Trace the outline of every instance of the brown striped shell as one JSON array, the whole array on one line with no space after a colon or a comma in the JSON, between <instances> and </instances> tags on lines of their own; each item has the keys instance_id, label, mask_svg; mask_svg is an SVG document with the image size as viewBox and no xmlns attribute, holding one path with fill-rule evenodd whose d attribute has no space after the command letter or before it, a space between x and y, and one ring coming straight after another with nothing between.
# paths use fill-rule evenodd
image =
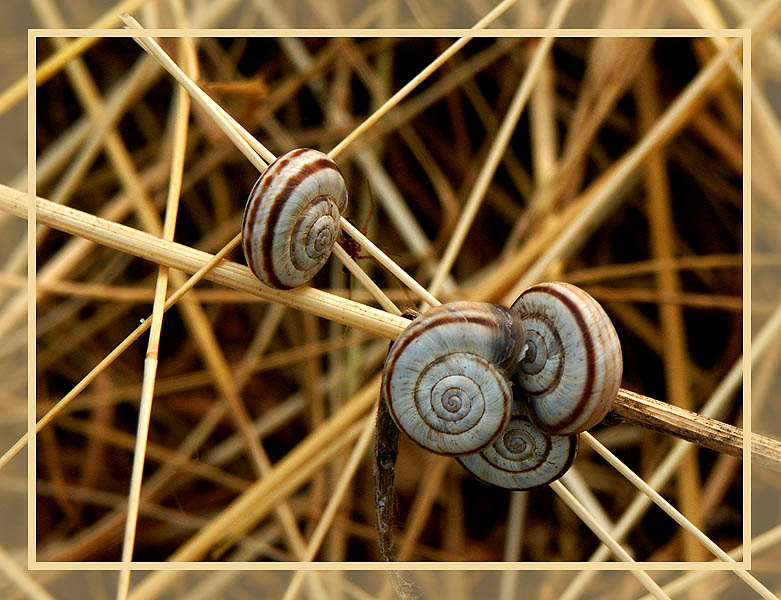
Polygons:
<instances>
[{"instance_id":1,"label":"brown striped shell","mask_svg":"<svg viewBox=\"0 0 781 600\"><path fill-rule=\"evenodd\" d=\"M469 302L454 302L431 309L411 323L396 339L389 351L383 369L383 391L392 417L400 429L423 448L444 455L459 455L475 452L490 445L503 430L510 418L512 397L509 379L517 368L524 339L519 317L507 308L487 303Z\"/></svg>"},{"instance_id":2,"label":"brown striped shell","mask_svg":"<svg viewBox=\"0 0 781 600\"><path fill-rule=\"evenodd\" d=\"M337 166L327 155L313 149L297 149L284 154L271 163L254 185L246 204L242 228L242 244L247 263L257 278L269 286L281 289L293 288L309 282L325 263L340 232L340 216L346 210L348 195L344 180Z\"/></svg>"},{"instance_id":3,"label":"brown striped shell","mask_svg":"<svg viewBox=\"0 0 781 600\"><path fill-rule=\"evenodd\" d=\"M526 336L527 350L517 375L520 386L528 396L530 418L541 428L556 435L567 435L584 431L600 422L613 405L622 376L622 357L619 339L612 323L602 308L590 295L573 285L560 282L537 284L523 292L510 308L520 314Z\"/></svg>"},{"instance_id":4,"label":"brown striped shell","mask_svg":"<svg viewBox=\"0 0 781 600\"><path fill-rule=\"evenodd\" d=\"M489 447L478 453L457 457L458 462L471 473L485 483L512 490L524 490L549 484L561 477L569 468L577 455L578 439L577 435L563 436L553 435L543 431L534 425L526 414L526 403L516 401L513 405L513 412L511 420L495 442Z\"/></svg>"}]
</instances>

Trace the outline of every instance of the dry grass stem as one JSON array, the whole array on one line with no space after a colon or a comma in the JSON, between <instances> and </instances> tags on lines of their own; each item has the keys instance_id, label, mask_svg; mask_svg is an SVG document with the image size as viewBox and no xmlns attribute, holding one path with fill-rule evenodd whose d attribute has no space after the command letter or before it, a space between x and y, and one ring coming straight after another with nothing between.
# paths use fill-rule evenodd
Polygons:
<instances>
[{"instance_id":1,"label":"dry grass stem","mask_svg":"<svg viewBox=\"0 0 781 600\"><path fill-rule=\"evenodd\" d=\"M174 62L152 38L135 37L136 41L159 61L164 68L174 77L207 112L243 154L261 172L265 170L266 164L274 160L275 156L215 102L190 78ZM417 293L421 293L422 287L402 270L363 235L360 231L353 227L342 216L341 224L353 237L395 275ZM354 261L339 249L334 249L337 255L347 267L372 294L385 309L393 313L399 312L387 298ZM142 26L132 17L125 15L122 19L129 28L143 30Z\"/></svg>"},{"instance_id":2,"label":"dry grass stem","mask_svg":"<svg viewBox=\"0 0 781 600\"><path fill-rule=\"evenodd\" d=\"M40 86L60 71L74 59L82 54L99 40L99 38L84 37L75 39L67 44L36 68L36 85ZM110 28L119 23L119 14L126 12L133 12L149 0L126 0L114 6L87 28L94 29L103 29ZM27 91L27 76L18 80L0 95L0 115L4 114L8 109L26 97Z\"/></svg>"},{"instance_id":3,"label":"dry grass stem","mask_svg":"<svg viewBox=\"0 0 781 600\"><path fill-rule=\"evenodd\" d=\"M613 536L591 514L560 481L554 481L550 486L557 495L570 507L610 550L618 559L627 562L635 562L632 558ZM633 570L631 572L654 597L663 600L670 599L645 571Z\"/></svg>"},{"instance_id":4,"label":"dry grass stem","mask_svg":"<svg viewBox=\"0 0 781 600\"><path fill-rule=\"evenodd\" d=\"M158 355L168 282L168 268L160 267L156 282L149 338L147 347L139 408L139 416L130 485L127 518L123 542L122 557L123 564L132 561L140 501L142 480L158 364ZM185 156L190 108L189 99L181 90L176 99L176 112L174 126L174 139L165 220L162 233L164 240L173 240L179 204ZM193 72L196 68L195 50L191 40L181 38L179 47L185 58L187 71ZM117 595L118 600L127 598L130 582L130 568L124 568L120 573Z\"/></svg>"},{"instance_id":5,"label":"dry grass stem","mask_svg":"<svg viewBox=\"0 0 781 600\"><path fill-rule=\"evenodd\" d=\"M555 39L547 36L538 44L527 70L518 86L483 165L463 209L443 255L438 265L429 287L434 295L438 293L455 260L457 255L463 244L469 229L484 198L486 191L494 176L500 160L504 154L517 125L519 119L524 108ZM547 25L548 29L559 29L570 6L570 0L558 0Z\"/></svg>"},{"instance_id":6,"label":"dry grass stem","mask_svg":"<svg viewBox=\"0 0 781 600\"><path fill-rule=\"evenodd\" d=\"M248 273L248 269L234 263L226 263L217 266L205 276L211 280L229 285L235 289L251 292L270 300L280 301L285 298L281 303L323 316L329 316L337 321L389 339L394 339L406 326L407 320L343 299L311 289L303 290L280 291L264 287ZM67 207L61 207L38 197L38 218L45 224L87 237L96 242L142 256L149 256L147 248L157 246L156 251L152 256L164 265L188 272L199 262L201 267L209 262L204 253L168 242L130 228L106 221ZM23 202L24 194L0 186L0 199L10 212L24 217ZM342 310L337 319L332 313L335 302Z\"/></svg>"},{"instance_id":7,"label":"dry grass stem","mask_svg":"<svg viewBox=\"0 0 781 600\"><path fill-rule=\"evenodd\" d=\"M740 359L732 367L700 411L701 416L712 417L722 412L728 400L736 392L742 381L743 363ZM677 440L672 449L650 475L644 478L646 482L652 489L659 490L667 483L686 454L691 448L685 441ZM618 521L611 533L618 541L622 540L650 506L651 499L641 493L637 495ZM781 332L781 308L779 308L752 340L752 363L765 353L770 343ZM594 577L595 571L583 571L574 578L561 595L562 600L574 600ZM610 550L604 545L591 555L590 561L603 561L609 556Z\"/></svg>"},{"instance_id":8,"label":"dry grass stem","mask_svg":"<svg viewBox=\"0 0 781 600\"><path fill-rule=\"evenodd\" d=\"M275 156L261 144L243 127L199 87L165 52L152 37L133 37L137 43L154 57L177 81L190 95L212 118L231 141L253 165L260 172L264 171L268 163L274 160ZM144 29L136 19L124 13L121 18L127 28L139 30Z\"/></svg>"},{"instance_id":9,"label":"dry grass stem","mask_svg":"<svg viewBox=\"0 0 781 600\"><path fill-rule=\"evenodd\" d=\"M371 117L365 121L357 128L347 136L328 153L331 158L335 158L367 130L371 127L451 57L470 41L471 37L465 36L457 40L444 52L400 89L380 107L373 112ZM485 28L514 4L516 0L503 0L471 28L475 30L480 30Z\"/></svg>"},{"instance_id":10,"label":"dry grass stem","mask_svg":"<svg viewBox=\"0 0 781 600\"><path fill-rule=\"evenodd\" d=\"M204 252L165 240L138 230L69 208L56 205L42 198L37 198L37 218L41 223L84 238L108 247L152 260L162 265L192 274L208 263L213 257ZM245 266L227 261L207 273L206 278L234 289L251 293L261 298L304 310L323 317L393 340L407 324L406 320L364 305L310 288L301 288L286 291L270 288L260 283ZM0 207L20 217L27 217L26 194L0 185Z\"/></svg>"},{"instance_id":11,"label":"dry grass stem","mask_svg":"<svg viewBox=\"0 0 781 600\"><path fill-rule=\"evenodd\" d=\"M12 556L0 545L0 570L21 590L30 598L37 600L54 600L54 597L49 594L30 574L26 569L22 568Z\"/></svg>"},{"instance_id":12,"label":"dry grass stem","mask_svg":"<svg viewBox=\"0 0 781 600\"><path fill-rule=\"evenodd\" d=\"M669 515L706 548L722 561L729 562L735 561L719 547L696 526L657 492L646 483L597 440L587 432L580 437L601 456L613 466L643 493L647 494L652 501ZM753 589L764 598L773 599L773 595L767 588L747 572L738 570L734 573L742 579Z\"/></svg>"},{"instance_id":13,"label":"dry grass stem","mask_svg":"<svg viewBox=\"0 0 781 600\"><path fill-rule=\"evenodd\" d=\"M581 205L575 217L559 233L555 240L525 273L507 296L513 299L529 286L545 279L545 274L554 262L569 255L578 246L577 241L587 229L592 228L614 208L621 188L628 178L648 155L683 125L687 117L691 115L695 103L701 102L715 80L720 77L727 62L741 46L743 39L737 38L718 54L697 76L657 120L639 143L583 194L577 202Z\"/></svg>"},{"instance_id":14,"label":"dry grass stem","mask_svg":"<svg viewBox=\"0 0 781 600\"><path fill-rule=\"evenodd\" d=\"M374 431L374 418L369 418L366 423L347 461L320 520L310 538L304 560L311 562L315 557L336 515L337 510L342 502L360 462L364 458ZM299 571L294 576L287 588L282 600L291 600L296 597L304 577L304 571Z\"/></svg>"},{"instance_id":15,"label":"dry grass stem","mask_svg":"<svg viewBox=\"0 0 781 600\"><path fill-rule=\"evenodd\" d=\"M671 595L676 595L686 590L697 582L711 578L720 573L719 571L703 570L697 570L686 574L664 585L663 588L665 592ZM756 554L760 554L781 541L781 525L751 539L751 545L752 555ZM744 549L742 544L731 551L728 555L734 560L744 559ZM644 596L639 600L650 600L650 596Z\"/></svg>"}]
</instances>

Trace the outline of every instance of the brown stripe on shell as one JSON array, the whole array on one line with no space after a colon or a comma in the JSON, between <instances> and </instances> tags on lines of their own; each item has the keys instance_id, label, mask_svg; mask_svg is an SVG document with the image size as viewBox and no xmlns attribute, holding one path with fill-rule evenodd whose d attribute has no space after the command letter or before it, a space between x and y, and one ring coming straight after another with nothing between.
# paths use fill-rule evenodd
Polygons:
<instances>
[{"instance_id":1,"label":"brown stripe on shell","mask_svg":"<svg viewBox=\"0 0 781 600\"><path fill-rule=\"evenodd\" d=\"M397 339L389 353L390 360L386 362L383 372L383 389L386 398L390 398L391 394L389 393L390 381L393 377L396 363L401 354L410 343L434 327L451 324L464 321L464 315L443 314L425 325L414 328L419 322L415 322L406 330L400 334L405 337L401 342ZM495 323L487 317L474 317L471 322L490 327L495 327ZM388 401L389 410L395 423L400 426L400 422L394 410L392 402Z\"/></svg>"},{"instance_id":2,"label":"brown stripe on shell","mask_svg":"<svg viewBox=\"0 0 781 600\"><path fill-rule=\"evenodd\" d=\"M262 173L255 182L248 196L248 200L244 210L242 226L242 231L249 227L254 226L253 220L250 220L250 214L254 215L255 208L257 197L257 187L262 184L263 178ZM244 241L246 250L246 238Z\"/></svg>"},{"instance_id":3,"label":"brown stripe on shell","mask_svg":"<svg viewBox=\"0 0 781 600\"><path fill-rule=\"evenodd\" d=\"M316 151L304 148L288 152L271 163L267 169L256 182L250 194L250 199L245 210L243 223L245 256L252 257L253 263L256 258L251 251L251 240L255 234L257 214L263 202L270 203L265 231L258 245L264 273L273 287L280 289L291 289L280 280L274 268L272 252L275 230L286 201L294 194L298 186L309 177L327 169L335 170L341 177L341 172L333 161L321 155L315 159L296 165L296 172L288 176L283 188L272 198L265 197L269 188L285 175L288 165L303 154ZM253 265L250 265L254 273Z\"/></svg>"},{"instance_id":4,"label":"brown stripe on shell","mask_svg":"<svg viewBox=\"0 0 781 600\"><path fill-rule=\"evenodd\" d=\"M570 448L566 461L557 474L549 480L540 485L548 485L559 478L565 473L567 472L572 465L577 455L579 447L579 435L571 435L567 436L570 442L569 448Z\"/></svg>"},{"instance_id":5,"label":"brown stripe on shell","mask_svg":"<svg viewBox=\"0 0 781 600\"><path fill-rule=\"evenodd\" d=\"M593 390L595 379L595 350L593 340L584 316L576 304L567 296L552 286L545 284L539 284L523 292L522 297L528 293L540 292L549 294L562 302L573 316L582 335L586 352L586 378L582 392L577 404L566 418L545 428L553 431L568 427L582 415L588 404Z\"/></svg>"},{"instance_id":6,"label":"brown stripe on shell","mask_svg":"<svg viewBox=\"0 0 781 600\"><path fill-rule=\"evenodd\" d=\"M445 429L441 429L437 427L430 423L429 425L433 430L443 434L450 435L454 435ZM469 380L477 385L477 382L470 378L462 374L464 378ZM438 357L437 360L438 361L444 360L447 357ZM477 423L469 429L464 431L463 433L472 429L477 425ZM484 414L485 410L484 408L483 411L480 415L481 416ZM421 411L417 411L419 415ZM482 361L487 364L487 361ZM445 452L441 454L446 454ZM423 418L423 415L420 417Z\"/></svg>"},{"instance_id":7,"label":"brown stripe on shell","mask_svg":"<svg viewBox=\"0 0 781 600\"><path fill-rule=\"evenodd\" d=\"M295 149L279 157L270 164L257 180L252 189L249 196L250 200L246 206L242 228L248 232L247 239L251 239L254 232L257 213L261 204L261 200L271 182L274 180L277 171L285 168L288 163L293 159L308 151L308 149Z\"/></svg>"},{"instance_id":8,"label":"brown stripe on shell","mask_svg":"<svg viewBox=\"0 0 781 600\"><path fill-rule=\"evenodd\" d=\"M445 305L452 310L432 316L423 315L423 320L418 319L402 332L394 342L389 350L383 369L383 374L381 386L382 395L386 398L389 412L393 420L399 428L403 430L400 420L394 409L390 391L391 381L394 377L396 365L404 350L414 341L434 327L464 323L480 325L499 332L503 327L493 319L478 310L463 308L456 314L454 307ZM516 363L522 342L514 353L507 353L505 368ZM507 410L502 416L499 431L505 430L511 418L511 411ZM475 448L473 452L478 452L490 446L496 439L486 439L484 444ZM459 456L457 452L438 451L439 454L447 456ZM503 307L497 307L508 311L508 324L516 317L507 309ZM430 451L432 450L412 437L408 436L416 444ZM507 369L492 365L507 376L511 375Z\"/></svg>"},{"instance_id":9,"label":"brown stripe on shell","mask_svg":"<svg viewBox=\"0 0 781 600\"><path fill-rule=\"evenodd\" d=\"M395 424L400 430L404 431L401 426L393 410L391 402L386 402L389 412ZM436 454L449 457L458 457L462 455L462 453L437 450ZM487 439L484 444L476 448L474 452L479 452L483 451L491 445L496 440L492 439ZM504 416L498 429L501 431L507 427L510 421L510 417L509 414ZM433 451L414 438L408 435L407 438L420 447L429 452Z\"/></svg>"},{"instance_id":10,"label":"brown stripe on shell","mask_svg":"<svg viewBox=\"0 0 781 600\"><path fill-rule=\"evenodd\" d=\"M569 444L567 456L564 462L555 472L551 478L545 481L537 482L533 485L521 485L513 487L509 487L498 483L478 474L464 464L462 459L467 457L456 457L457 462L468 472L478 480L488 485L517 491L534 489L548 485L557 480L568 471L577 456L579 445L579 437L576 435L567 435ZM505 469L488 460L485 449L478 454L484 462L497 472L506 473L513 475L519 473L529 473L538 469L548 458L552 449L552 434L545 434L546 444L547 445L544 460L536 466L526 470L516 471Z\"/></svg>"},{"instance_id":11,"label":"brown stripe on shell","mask_svg":"<svg viewBox=\"0 0 781 600\"><path fill-rule=\"evenodd\" d=\"M242 228L242 243L244 254L252 271L255 272L252 264L249 264L251 261L251 240L254 234L255 220L255 214L260 201L257 195L259 185L262 185L263 178L262 174L256 181L249 194L243 217Z\"/></svg>"},{"instance_id":12,"label":"brown stripe on shell","mask_svg":"<svg viewBox=\"0 0 781 600\"><path fill-rule=\"evenodd\" d=\"M462 453L456 452L449 452L441 450L437 450L436 454L449 457L458 457L462 455ZM403 431L393 411L391 402L387 402L388 409L394 422L399 429ZM474 452L479 452L483 451L491 445L495 440L491 439L487 439L484 444L476 448ZM428 452L432 452L432 450L411 436L407 436L411 441ZM500 427L498 428L500 431L506 428L510 421L510 416L508 415L503 418Z\"/></svg>"},{"instance_id":13,"label":"brown stripe on shell","mask_svg":"<svg viewBox=\"0 0 781 600\"><path fill-rule=\"evenodd\" d=\"M265 270L276 287L283 289L290 289L290 286L282 284L274 270L272 251L274 232L286 200L295 193L296 188L306 179L319 171L329 168L333 168L333 163L329 160L322 158L310 163L305 163L298 167L299 171L289 178L280 193L271 200L273 203L269 212L267 228L261 240L261 255Z\"/></svg>"},{"instance_id":14,"label":"brown stripe on shell","mask_svg":"<svg viewBox=\"0 0 781 600\"><path fill-rule=\"evenodd\" d=\"M527 473L537 469L541 463L544 463L547 459L552 449L552 445L550 437L550 434L545 434L544 438L546 446L544 452L536 466L530 466L529 468L521 470L514 470L503 468L496 464L489 461L484 451L480 453L483 458L492 465L492 467L499 471L510 473Z\"/></svg>"},{"instance_id":15,"label":"brown stripe on shell","mask_svg":"<svg viewBox=\"0 0 781 600\"><path fill-rule=\"evenodd\" d=\"M394 343L394 347L388 352L392 357L391 362L394 364L398 356L412 341L431 328L443 324L448 324L462 322L468 322L471 324L479 324L498 331L500 328L494 320L477 311L469 311L462 309L456 315L453 310L434 317L425 318L423 314L424 320L416 320L402 332ZM423 326L419 324L428 320ZM397 344L402 337L401 345ZM507 362L512 362L509 358ZM390 370L392 373L392 366Z\"/></svg>"},{"instance_id":16,"label":"brown stripe on shell","mask_svg":"<svg viewBox=\"0 0 781 600\"><path fill-rule=\"evenodd\" d=\"M420 336L434 327L462 322L465 320L465 314L455 315L445 313L437 316L428 323L424 325L414 328L420 321L415 321L400 336L405 336L399 345L399 338L394 342L394 346L389 352L390 360L386 362L383 372L383 386L386 398L390 398L389 388L394 372L396 363L400 355L409 344ZM485 326L490 328L497 329L495 322L488 317L478 316L474 316L468 320L473 323ZM388 402L390 412L395 422L399 425L399 421L396 415L391 402Z\"/></svg>"},{"instance_id":17,"label":"brown stripe on shell","mask_svg":"<svg viewBox=\"0 0 781 600\"><path fill-rule=\"evenodd\" d=\"M309 150L305 149L296 149L279 157L271 163L258 179L251 190L245 212L242 227L244 234L243 241L245 256L254 263L256 258L251 251L251 241L255 235L255 229L257 222L257 214L260 208L264 194L277 175L277 171L283 170L292 159ZM282 284L271 270L265 268L272 286L281 289L290 289L290 287ZM261 245L261 260L265 263L265 248ZM254 265L250 264L250 268L255 272ZM267 201L275 201L276 197Z\"/></svg>"},{"instance_id":18,"label":"brown stripe on shell","mask_svg":"<svg viewBox=\"0 0 781 600\"><path fill-rule=\"evenodd\" d=\"M331 201L326 196L323 195L317 196L307 205L303 207L299 212L295 221L291 237L291 246L295 241L302 229L304 220L300 218L300 215L303 210L314 210L316 206L323 203L327 204Z\"/></svg>"},{"instance_id":19,"label":"brown stripe on shell","mask_svg":"<svg viewBox=\"0 0 781 600\"><path fill-rule=\"evenodd\" d=\"M565 367L565 361L561 361L558 366L557 370L550 383L546 388L538 391L524 391L527 395L532 397L543 396L547 394L555 387L559 384L563 375ZM560 345L564 345L552 321L545 314L534 314L535 318L546 323L551 333L555 335L559 341Z\"/></svg>"}]
</instances>

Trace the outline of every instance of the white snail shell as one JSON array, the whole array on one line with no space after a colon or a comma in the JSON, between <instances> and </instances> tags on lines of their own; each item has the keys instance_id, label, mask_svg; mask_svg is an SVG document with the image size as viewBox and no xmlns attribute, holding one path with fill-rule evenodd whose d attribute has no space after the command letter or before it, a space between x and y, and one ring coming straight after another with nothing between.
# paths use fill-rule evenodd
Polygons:
<instances>
[{"instance_id":1,"label":"white snail shell","mask_svg":"<svg viewBox=\"0 0 781 600\"><path fill-rule=\"evenodd\" d=\"M559 282L537 284L523 292L511 307L521 315L526 338L527 350L517 375L518 382L529 398L529 415L537 426L557 436L583 432L601 421L614 403L622 375L622 357L620 343L614 327L602 307L586 292L570 284Z\"/></svg>"},{"instance_id":2,"label":"white snail shell","mask_svg":"<svg viewBox=\"0 0 781 600\"><path fill-rule=\"evenodd\" d=\"M565 436L553 435L543 431L535 426L528 417L523 402L515 402L513 412L513 416L494 444L479 453L457 457L458 462L477 478L486 483L511 490L524 490L549 484L563 475L569 468L577 455L578 439L577 435Z\"/></svg>"},{"instance_id":3,"label":"white snail shell","mask_svg":"<svg viewBox=\"0 0 781 600\"><path fill-rule=\"evenodd\" d=\"M400 429L421 446L439 454L457 455L475 452L491 444L505 427L511 415L512 395L509 379L518 367L518 362L524 339L519 317L507 308L487 303L469 302L455 302L431 309L411 323L399 336L389 350L383 369L383 391L392 417Z\"/></svg>"},{"instance_id":4,"label":"white snail shell","mask_svg":"<svg viewBox=\"0 0 781 600\"><path fill-rule=\"evenodd\" d=\"M270 286L281 289L289 289L309 282L325 263L340 232L340 215L346 210L348 195L344 180L337 166L327 155L313 149L297 149L284 154L271 163L256 182L248 198L242 226L242 244L247 263L258 279Z\"/></svg>"}]
</instances>

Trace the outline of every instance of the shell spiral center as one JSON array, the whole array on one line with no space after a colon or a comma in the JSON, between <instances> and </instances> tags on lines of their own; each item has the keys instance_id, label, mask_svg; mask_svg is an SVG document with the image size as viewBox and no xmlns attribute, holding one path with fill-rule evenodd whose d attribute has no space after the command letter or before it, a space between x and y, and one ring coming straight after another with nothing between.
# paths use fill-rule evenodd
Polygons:
<instances>
[{"instance_id":1,"label":"shell spiral center","mask_svg":"<svg viewBox=\"0 0 781 600\"><path fill-rule=\"evenodd\" d=\"M416 406L421 418L433 429L442 433L459 434L473 429L480 421L485 411L486 402L481 386L486 385L492 388L497 383L487 380L478 382L472 377L457 370L466 361L477 363L476 369L480 369L480 363L485 362L483 358L465 353L455 353L440 358L428 365L421 371L416 387Z\"/></svg>"}]
</instances>

